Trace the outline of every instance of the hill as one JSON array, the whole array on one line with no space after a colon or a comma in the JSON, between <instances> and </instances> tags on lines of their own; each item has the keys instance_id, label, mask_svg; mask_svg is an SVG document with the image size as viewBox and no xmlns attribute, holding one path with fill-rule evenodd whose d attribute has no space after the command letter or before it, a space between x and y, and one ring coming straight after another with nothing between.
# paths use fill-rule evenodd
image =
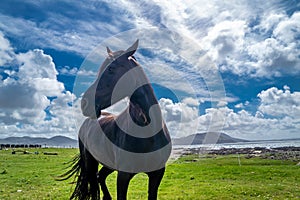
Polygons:
<instances>
[{"instance_id":1,"label":"hill","mask_svg":"<svg viewBox=\"0 0 300 200\"><path fill-rule=\"evenodd\" d=\"M173 139L173 144L176 145L190 145L207 144L211 144L230 143L243 142L247 142L247 140L245 140L237 138L232 137L224 133L210 132L206 133L199 133L195 134L180 138Z\"/></svg>"},{"instance_id":2,"label":"hill","mask_svg":"<svg viewBox=\"0 0 300 200\"><path fill-rule=\"evenodd\" d=\"M23 136L25 137L9 137L4 139L0 139L0 144L36 144L44 146L53 147L78 147L78 141L64 136L56 136L51 138L33 137ZM212 132L208 133L199 133L180 138L173 139L173 144L176 145L191 145L204 144L202 143L209 144L230 143L243 142L247 142L247 140L244 140L232 137L224 133L221 133Z\"/></svg>"},{"instance_id":3,"label":"hill","mask_svg":"<svg viewBox=\"0 0 300 200\"><path fill-rule=\"evenodd\" d=\"M78 145L78 141L64 136L55 136L51 138L33 137L23 136L25 137L9 137L4 139L0 139L0 144L36 144L44 146L57 147L77 147Z\"/></svg>"}]
</instances>

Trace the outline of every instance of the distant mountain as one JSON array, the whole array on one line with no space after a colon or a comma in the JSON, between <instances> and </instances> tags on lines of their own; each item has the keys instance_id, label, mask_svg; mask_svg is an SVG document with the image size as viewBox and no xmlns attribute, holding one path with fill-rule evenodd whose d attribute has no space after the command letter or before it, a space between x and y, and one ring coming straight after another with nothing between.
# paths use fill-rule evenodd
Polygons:
<instances>
[{"instance_id":1,"label":"distant mountain","mask_svg":"<svg viewBox=\"0 0 300 200\"><path fill-rule=\"evenodd\" d=\"M50 138L32 137L24 136L26 137L9 137L4 139L0 139L0 144L38 144L43 146L60 147L77 147L78 145L78 141L64 136L57 136Z\"/></svg>"},{"instance_id":2,"label":"distant mountain","mask_svg":"<svg viewBox=\"0 0 300 200\"><path fill-rule=\"evenodd\" d=\"M188 145L207 144L211 144L230 143L243 142L247 142L247 140L240 139L232 137L224 133L210 132L206 133L199 133L195 134L185 137L173 139L173 144L176 145Z\"/></svg>"},{"instance_id":3,"label":"distant mountain","mask_svg":"<svg viewBox=\"0 0 300 200\"><path fill-rule=\"evenodd\" d=\"M24 137L9 137L4 139L0 139L0 144L38 144L43 146L52 147L78 147L78 141L64 136L57 136L50 138L34 137L30 137L26 136ZM185 137L173 139L173 144L176 145L188 145L192 144L192 145L207 143L205 144L226 143L247 142L247 140L237 139L239 138L234 138L224 133L208 132L210 133L199 133L195 134Z\"/></svg>"}]
</instances>

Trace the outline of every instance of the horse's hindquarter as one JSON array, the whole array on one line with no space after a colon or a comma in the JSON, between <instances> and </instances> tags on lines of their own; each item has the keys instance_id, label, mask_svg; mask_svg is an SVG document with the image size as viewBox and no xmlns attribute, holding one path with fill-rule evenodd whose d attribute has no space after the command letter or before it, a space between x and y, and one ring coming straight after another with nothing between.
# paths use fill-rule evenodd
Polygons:
<instances>
[{"instance_id":1,"label":"horse's hindquarter","mask_svg":"<svg viewBox=\"0 0 300 200\"><path fill-rule=\"evenodd\" d=\"M93 119L87 118L81 126L80 130L79 131L79 138L83 143L85 147L93 156L96 160L104 165L108 166L110 167L115 165L116 156L111 146L109 141L101 128L97 119Z\"/></svg>"},{"instance_id":2,"label":"horse's hindquarter","mask_svg":"<svg viewBox=\"0 0 300 200\"><path fill-rule=\"evenodd\" d=\"M119 141L121 145L122 141L126 141L126 135L118 133L119 129L116 127L116 123L110 115L106 117L102 118L99 121L91 119L86 119L81 128L79 133L79 137L85 146L88 150L94 157L97 160L104 165L117 170L121 171L137 173L140 172L145 172L154 171L163 167L167 161L171 152L171 142L159 149L155 151L147 153L136 153L124 150L123 145L116 146L111 140L112 137ZM169 137L166 129L164 129L166 137ZM108 139L107 135L113 136Z\"/></svg>"}]
</instances>

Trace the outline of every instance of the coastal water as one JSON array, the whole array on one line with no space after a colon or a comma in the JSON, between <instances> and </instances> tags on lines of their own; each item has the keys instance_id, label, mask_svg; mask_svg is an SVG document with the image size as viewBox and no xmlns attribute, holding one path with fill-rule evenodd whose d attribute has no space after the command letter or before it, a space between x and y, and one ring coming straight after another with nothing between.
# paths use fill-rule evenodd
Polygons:
<instances>
[{"instance_id":1,"label":"coastal water","mask_svg":"<svg viewBox=\"0 0 300 200\"><path fill-rule=\"evenodd\" d=\"M253 148L257 147L264 148L268 148L287 147L300 147L300 139L296 139L294 140L280 140L260 141L242 142L234 143L214 144L210 144L190 145L175 145L174 144L173 149L191 149L196 148L213 149L215 150L225 148Z\"/></svg>"}]
</instances>

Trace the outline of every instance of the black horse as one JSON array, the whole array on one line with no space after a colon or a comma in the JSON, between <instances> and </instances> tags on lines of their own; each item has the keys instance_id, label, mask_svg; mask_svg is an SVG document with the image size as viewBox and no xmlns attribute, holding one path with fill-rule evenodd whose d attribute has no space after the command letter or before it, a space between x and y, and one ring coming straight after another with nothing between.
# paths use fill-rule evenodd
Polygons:
<instances>
[{"instance_id":1,"label":"black horse","mask_svg":"<svg viewBox=\"0 0 300 200\"><path fill-rule=\"evenodd\" d=\"M148 195L148 199L156 200L159 186L165 171L165 166L171 151L171 144L169 134L161 115L161 111L151 85L142 68L137 62L133 55L138 47L138 39L132 46L125 51L121 51L113 52L107 47L108 56L100 68L97 79L87 90L82 97L81 106L82 112L84 116L88 117L82 125L79 131L79 144L80 154L74 159L72 168L62 176L64 181L77 173L77 183L74 191L70 198L83 200L88 199L100 199L99 183L103 192L103 199L112 199L105 183L107 176L116 170L118 171L117 182L117 200L126 200L128 186L130 181L134 175L140 172L144 172L149 176ZM115 115L101 111L126 97L130 100L128 106L120 115ZM98 167L99 163L104 165L98 173Z\"/></svg>"}]
</instances>

